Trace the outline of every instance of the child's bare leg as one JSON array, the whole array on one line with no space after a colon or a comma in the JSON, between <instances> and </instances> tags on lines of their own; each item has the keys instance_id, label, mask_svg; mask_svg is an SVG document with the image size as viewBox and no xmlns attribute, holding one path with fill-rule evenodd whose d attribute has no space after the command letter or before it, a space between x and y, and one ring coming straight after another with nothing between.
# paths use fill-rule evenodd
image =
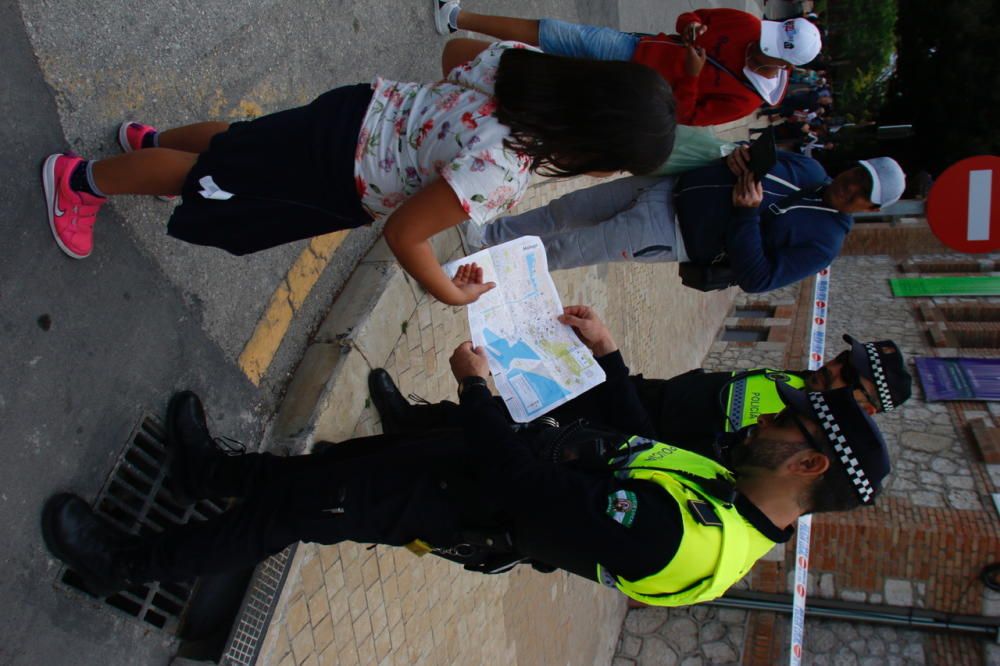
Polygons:
<instances>
[{"instance_id":1,"label":"child's bare leg","mask_svg":"<svg viewBox=\"0 0 1000 666\"><path fill-rule=\"evenodd\" d=\"M177 150L160 147L122 154L93 163L93 175L96 186L103 193L109 195L126 194L179 195L186 176L199 157L196 153Z\"/></svg>"},{"instance_id":2,"label":"child's bare leg","mask_svg":"<svg viewBox=\"0 0 1000 666\"><path fill-rule=\"evenodd\" d=\"M212 121L192 124L159 132L157 139L159 147L191 153L202 153L207 151L211 140L214 136L228 129L229 123Z\"/></svg>"},{"instance_id":3,"label":"child's bare leg","mask_svg":"<svg viewBox=\"0 0 1000 666\"><path fill-rule=\"evenodd\" d=\"M472 31L491 36L498 39L518 41L537 46L539 42L539 20L477 14L463 10L458 13L456 24L459 29Z\"/></svg>"}]
</instances>

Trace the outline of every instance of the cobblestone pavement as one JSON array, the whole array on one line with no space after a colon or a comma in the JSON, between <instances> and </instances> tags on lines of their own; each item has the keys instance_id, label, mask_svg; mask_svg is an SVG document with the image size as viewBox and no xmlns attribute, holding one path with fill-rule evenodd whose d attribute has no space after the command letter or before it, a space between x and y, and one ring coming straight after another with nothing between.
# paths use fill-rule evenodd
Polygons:
<instances>
[{"instance_id":1,"label":"cobblestone pavement","mask_svg":"<svg viewBox=\"0 0 1000 666\"><path fill-rule=\"evenodd\" d=\"M747 611L703 606L689 608L644 608L631 611L625 620L613 666L701 666L705 664L738 664L743 646Z\"/></svg>"},{"instance_id":2,"label":"cobblestone pavement","mask_svg":"<svg viewBox=\"0 0 1000 666\"><path fill-rule=\"evenodd\" d=\"M333 546L300 545L259 662L278 666L344 664L610 664L626 609L621 594L561 572L544 575L522 568L510 574L491 577L465 572L458 566L432 557L418 558L406 550L346 543ZM675 265L617 264L553 273L564 304L587 303L603 313L633 370L651 376L668 376L699 365L733 299L730 291L707 294L682 288ZM464 310L436 303L424 296L410 320L398 328L387 324L383 334L399 337L386 365L404 393L412 392L432 401L454 398L455 385L447 361L453 349L469 336ZM519 209L530 210L570 190L592 184L592 178L534 184ZM354 427L355 437L380 432L377 413L368 405ZM738 125L725 133L737 137L744 129Z\"/></svg>"}]
</instances>

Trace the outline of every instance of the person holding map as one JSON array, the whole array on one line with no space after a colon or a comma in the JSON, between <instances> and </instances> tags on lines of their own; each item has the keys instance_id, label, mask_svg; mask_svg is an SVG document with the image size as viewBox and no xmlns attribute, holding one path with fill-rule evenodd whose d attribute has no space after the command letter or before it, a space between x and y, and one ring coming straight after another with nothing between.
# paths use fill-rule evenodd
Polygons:
<instances>
[{"instance_id":1,"label":"person holding map","mask_svg":"<svg viewBox=\"0 0 1000 666\"><path fill-rule=\"evenodd\" d=\"M376 79L373 83L335 88L307 105L243 122L203 122L162 131L143 123L125 121L117 134L124 154L91 162L69 152L49 155L42 168L42 183L48 209L48 223L58 247L72 258L83 259L93 251L95 217L110 195L137 194L180 196L167 227L168 234L187 242L218 247L238 256L386 218L384 237L401 266L438 300L454 306L471 302L488 289L472 267L450 278L443 272L428 241L435 234L468 219L480 225L509 210L521 199L533 174L557 177L621 171L645 174L665 162L674 142L674 99L669 87L656 73L640 64L561 58L520 43L455 40L444 46L442 80L426 84Z\"/></svg>"},{"instance_id":2,"label":"person holding map","mask_svg":"<svg viewBox=\"0 0 1000 666\"><path fill-rule=\"evenodd\" d=\"M778 393L778 384L813 391L824 391L850 387L860 407L869 414L892 411L910 398L912 381L901 351L892 340L861 342L846 334L843 339L851 345L815 371L762 368L727 371L693 370L668 379L656 379L635 375L630 378L658 439L726 462L732 445L739 443L742 429L755 425L760 414L780 410L783 403ZM386 433L420 432L461 427L461 408L452 401L411 404L400 392L389 373L378 367L368 375L371 398ZM556 408L544 415L565 427L582 419L599 428L600 395L592 390ZM351 448L334 447L331 452L350 456Z\"/></svg>"},{"instance_id":3,"label":"person holding map","mask_svg":"<svg viewBox=\"0 0 1000 666\"><path fill-rule=\"evenodd\" d=\"M738 581L765 552L789 539L795 520L805 513L848 510L872 504L890 467L886 446L878 429L847 389L809 393L778 386L785 408L777 414L762 415L727 467L705 457L644 437L644 414L613 338L589 307L569 308L562 318L603 361L609 378L594 391L602 393L605 430L552 428L512 429L486 386L489 367L484 350L462 342L450 359L452 371L459 384L463 429L420 435L385 435L344 443L361 447L375 439L373 453L346 460L323 454L283 457L262 453L228 456L215 446L200 400L190 391L174 395L168 408L167 433L172 452L171 482L175 498L238 497L244 501L216 517L140 537L123 534L97 516L80 496L63 492L48 499L42 514L42 535L51 553L74 569L93 593L104 594L144 581L174 581L246 567L298 540L329 544L346 540L408 547L413 553L431 553L485 573L499 573L525 561L546 572L558 568L620 590L633 599L654 605L677 606L712 600Z\"/></svg>"}]
</instances>

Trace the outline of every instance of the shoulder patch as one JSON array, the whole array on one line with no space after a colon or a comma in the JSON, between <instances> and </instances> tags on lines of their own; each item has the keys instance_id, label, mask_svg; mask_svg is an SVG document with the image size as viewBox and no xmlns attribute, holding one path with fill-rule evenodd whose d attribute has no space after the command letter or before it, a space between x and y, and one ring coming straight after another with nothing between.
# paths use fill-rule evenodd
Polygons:
<instances>
[{"instance_id":1,"label":"shoulder patch","mask_svg":"<svg viewBox=\"0 0 1000 666\"><path fill-rule=\"evenodd\" d=\"M625 490L618 490L608 495L608 503L606 508L606 512L608 516L625 527L631 527L634 521L638 506L637 498L634 492Z\"/></svg>"},{"instance_id":2,"label":"shoulder patch","mask_svg":"<svg viewBox=\"0 0 1000 666\"><path fill-rule=\"evenodd\" d=\"M688 506L691 514L698 523L708 526L723 526L721 521L712 505L707 502L700 500L688 500Z\"/></svg>"}]
</instances>

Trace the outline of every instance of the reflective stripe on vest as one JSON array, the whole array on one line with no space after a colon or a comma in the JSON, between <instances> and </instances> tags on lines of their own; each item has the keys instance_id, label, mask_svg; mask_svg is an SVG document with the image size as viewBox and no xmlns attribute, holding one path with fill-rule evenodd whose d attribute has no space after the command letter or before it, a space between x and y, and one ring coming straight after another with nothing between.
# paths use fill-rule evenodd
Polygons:
<instances>
[{"instance_id":1,"label":"reflective stripe on vest","mask_svg":"<svg viewBox=\"0 0 1000 666\"><path fill-rule=\"evenodd\" d=\"M764 368L758 370L733 373L734 380L730 382L726 408L727 418L725 424L725 432L731 432L737 429L756 424L759 415L780 412L785 406L778 393L775 384L782 381L797 389L805 387L805 380L798 375L778 370ZM738 424L735 429L733 423Z\"/></svg>"},{"instance_id":2,"label":"reflective stripe on vest","mask_svg":"<svg viewBox=\"0 0 1000 666\"><path fill-rule=\"evenodd\" d=\"M652 447L633 455L616 474L619 478L644 480L659 485L678 503L684 531L676 553L671 560L661 571L636 581L628 581L597 565L597 579L606 585L616 587L631 598L653 605L666 606L682 606L711 600L720 596L747 573L756 561L774 546L774 542L763 535L741 516L735 507L715 497L701 487L695 480L676 472L680 471L707 479L720 477L733 482L732 472L710 459L687 450L633 436L623 448L643 443L652 443ZM688 504L691 500L707 502L722 522L721 526L705 525L695 519Z\"/></svg>"}]
</instances>

